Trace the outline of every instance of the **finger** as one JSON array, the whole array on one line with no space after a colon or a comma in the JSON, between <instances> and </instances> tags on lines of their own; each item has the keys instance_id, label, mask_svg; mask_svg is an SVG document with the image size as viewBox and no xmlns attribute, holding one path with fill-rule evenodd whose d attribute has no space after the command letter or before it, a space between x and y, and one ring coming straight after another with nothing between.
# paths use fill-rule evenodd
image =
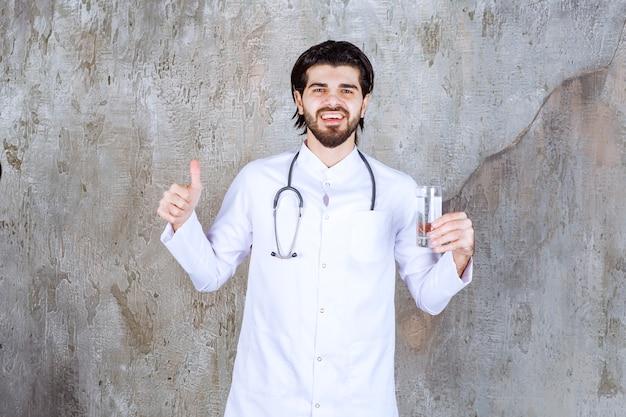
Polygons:
<instances>
[{"instance_id":1,"label":"finger","mask_svg":"<svg viewBox=\"0 0 626 417\"><path fill-rule=\"evenodd\" d=\"M451 221L444 223L430 233L429 236L433 245L441 245L455 242L459 240L463 241L462 244L473 244L473 237L474 233L471 220L467 218L464 219Z\"/></svg>"},{"instance_id":2,"label":"finger","mask_svg":"<svg viewBox=\"0 0 626 417\"><path fill-rule=\"evenodd\" d=\"M466 246L456 242L455 243L451 243L433 248L433 252L442 254L446 252L452 252L464 256L470 257L474 254L473 246Z\"/></svg>"},{"instance_id":3,"label":"finger","mask_svg":"<svg viewBox=\"0 0 626 417\"><path fill-rule=\"evenodd\" d=\"M197 190L201 190L202 188L200 177L201 170L199 161L193 158L190 162L190 171L191 181L190 188Z\"/></svg>"},{"instance_id":4,"label":"finger","mask_svg":"<svg viewBox=\"0 0 626 417\"><path fill-rule=\"evenodd\" d=\"M433 230L430 235L431 238L435 237L434 238L445 235L445 234L458 229L463 230L472 229L472 222L463 211L458 213L449 213L442 216L440 218L433 222Z\"/></svg>"},{"instance_id":5,"label":"finger","mask_svg":"<svg viewBox=\"0 0 626 417\"><path fill-rule=\"evenodd\" d=\"M164 220L171 224L175 227L182 225L186 221L191 211L183 209L168 201L164 197L160 202L159 206L157 210L157 214Z\"/></svg>"},{"instance_id":6,"label":"finger","mask_svg":"<svg viewBox=\"0 0 626 417\"><path fill-rule=\"evenodd\" d=\"M179 206L185 205L184 200L179 198L174 196L174 197L171 196L166 192L164 196L161 200L159 206L159 211L164 214L168 216L173 217L179 216L184 209ZM175 197L177 199L177 203L173 202L173 198Z\"/></svg>"},{"instance_id":7,"label":"finger","mask_svg":"<svg viewBox=\"0 0 626 417\"><path fill-rule=\"evenodd\" d=\"M455 229L436 238L431 240L431 244L437 253L441 253L449 251L456 251L460 253L470 255L473 253L474 243L474 233L472 228L459 229Z\"/></svg>"},{"instance_id":8,"label":"finger","mask_svg":"<svg viewBox=\"0 0 626 417\"><path fill-rule=\"evenodd\" d=\"M441 238L437 241L431 241L432 246L437 252L441 253L451 251L459 250L464 252L469 250L469 244L468 240L463 237L459 237L457 233L451 233Z\"/></svg>"},{"instance_id":9,"label":"finger","mask_svg":"<svg viewBox=\"0 0 626 417\"><path fill-rule=\"evenodd\" d=\"M169 209L167 205L165 205L161 204L158 208L157 210L157 214L164 220L169 223L173 224L177 221L177 217L173 215L172 214Z\"/></svg>"},{"instance_id":10,"label":"finger","mask_svg":"<svg viewBox=\"0 0 626 417\"><path fill-rule=\"evenodd\" d=\"M464 212L453 212L451 213L447 213L436 219L432 222L432 227L435 228L441 227L444 224L452 221L463 220L468 218L467 214Z\"/></svg>"},{"instance_id":11,"label":"finger","mask_svg":"<svg viewBox=\"0 0 626 417\"><path fill-rule=\"evenodd\" d=\"M162 204L174 206L182 210L186 210L190 205L190 201L191 197L188 188L175 184L168 190L163 193L163 197L161 201Z\"/></svg>"},{"instance_id":12,"label":"finger","mask_svg":"<svg viewBox=\"0 0 626 417\"><path fill-rule=\"evenodd\" d=\"M431 240L444 242L451 241L453 236L453 233L464 228L462 221L451 221L441 224L432 230L428 235Z\"/></svg>"},{"instance_id":13,"label":"finger","mask_svg":"<svg viewBox=\"0 0 626 417\"><path fill-rule=\"evenodd\" d=\"M446 251L454 248L458 239L458 235L456 231L452 231L454 232L447 233L433 238L432 236L430 239L430 243L433 248L441 249L442 251Z\"/></svg>"}]
</instances>

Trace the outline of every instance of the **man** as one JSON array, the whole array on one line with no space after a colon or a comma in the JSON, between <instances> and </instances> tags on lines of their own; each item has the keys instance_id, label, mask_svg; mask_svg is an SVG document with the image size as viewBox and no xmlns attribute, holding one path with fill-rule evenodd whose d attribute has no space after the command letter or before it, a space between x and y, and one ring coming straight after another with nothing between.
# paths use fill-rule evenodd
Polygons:
<instances>
[{"instance_id":1,"label":"man","mask_svg":"<svg viewBox=\"0 0 626 417\"><path fill-rule=\"evenodd\" d=\"M398 271L420 308L434 315L442 311L453 296L471 281L474 231L465 213L447 213L434 222L430 249L416 246L415 183L410 177L361 154L356 145L356 128L362 125L373 84L373 69L367 57L351 43L328 41L309 49L299 57L292 71L293 94L297 107L296 126L306 127L306 138L298 150L251 162L242 169L227 192L221 210L205 235L194 211L202 190L198 160L190 163L191 184L187 186L174 184L163 196L157 212L168 224L161 239L189 275L198 291L215 291L234 274L235 268L250 254L248 287L230 395L226 406L226 417L397 416L394 375L395 325L394 294L397 261Z\"/></svg>"}]
</instances>

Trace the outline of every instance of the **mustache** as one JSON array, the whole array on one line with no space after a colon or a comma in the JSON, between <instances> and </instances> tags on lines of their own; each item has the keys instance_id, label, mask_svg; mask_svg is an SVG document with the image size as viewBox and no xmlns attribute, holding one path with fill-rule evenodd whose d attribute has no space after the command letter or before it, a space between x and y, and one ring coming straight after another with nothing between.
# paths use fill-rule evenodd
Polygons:
<instances>
[{"instance_id":1,"label":"mustache","mask_svg":"<svg viewBox=\"0 0 626 417\"><path fill-rule=\"evenodd\" d=\"M349 111L341 106L337 105L337 106L330 107L332 106L327 106L322 108L317 111L317 115L318 115L324 112L338 112L344 115L345 116L349 116Z\"/></svg>"}]
</instances>

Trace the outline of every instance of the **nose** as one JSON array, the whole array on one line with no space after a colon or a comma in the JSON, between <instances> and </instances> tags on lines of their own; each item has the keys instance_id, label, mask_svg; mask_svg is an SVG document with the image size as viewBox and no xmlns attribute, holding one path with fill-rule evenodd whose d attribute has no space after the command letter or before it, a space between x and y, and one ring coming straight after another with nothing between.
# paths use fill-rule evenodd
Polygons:
<instances>
[{"instance_id":1,"label":"nose","mask_svg":"<svg viewBox=\"0 0 626 417\"><path fill-rule=\"evenodd\" d=\"M340 98L339 97L336 92L332 91L331 91L327 94L326 99L326 105L332 108L334 108L338 107L341 102Z\"/></svg>"}]
</instances>

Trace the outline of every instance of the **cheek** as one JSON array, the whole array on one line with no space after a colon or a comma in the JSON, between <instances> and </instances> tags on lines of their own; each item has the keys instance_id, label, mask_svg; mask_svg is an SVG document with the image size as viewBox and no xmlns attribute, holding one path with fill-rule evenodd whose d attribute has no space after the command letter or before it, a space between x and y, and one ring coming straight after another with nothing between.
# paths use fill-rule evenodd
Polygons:
<instances>
[{"instance_id":1,"label":"cheek","mask_svg":"<svg viewBox=\"0 0 626 417\"><path fill-rule=\"evenodd\" d=\"M318 108L319 110L319 105L320 104L315 101L310 99L305 102L302 102L300 106L299 105L299 110L300 114L304 114L308 113L314 115L316 114L317 110Z\"/></svg>"}]
</instances>

